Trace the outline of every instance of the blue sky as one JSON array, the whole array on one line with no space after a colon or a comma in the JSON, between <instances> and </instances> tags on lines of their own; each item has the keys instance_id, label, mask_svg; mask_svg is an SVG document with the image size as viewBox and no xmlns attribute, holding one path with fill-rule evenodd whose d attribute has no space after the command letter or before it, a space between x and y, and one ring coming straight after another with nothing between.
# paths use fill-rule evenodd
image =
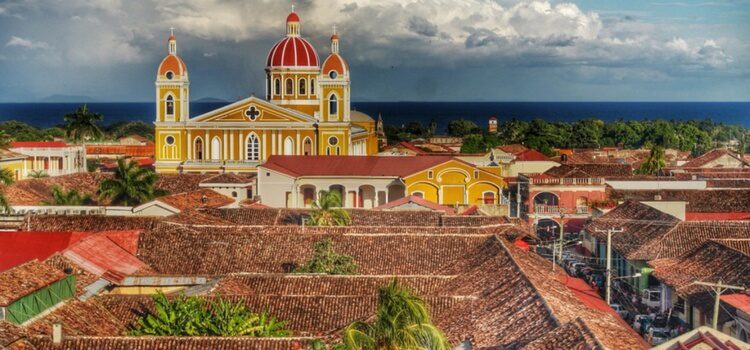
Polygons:
<instances>
[{"instance_id":1,"label":"blue sky","mask_svg":"<svg viewBox=\"0 0 750 350\"><path fill-rule=\"evenodd\" d=\"M431 0L305 0L295 2L302 21L302 34L314 44L322 59L327 53L331 27L336 24L342 39L341 50L352 69L354 101L422 100L427 101L750 101L750 1L614 1L606 0L552 1L471 0L453 1ZM293 2L270 0L28 0L20 1L0 0L0 102L36 101L50 95L83 95L99 101L152 101L156 67L166 53L165 41L171 26L175 26L180 54L189 67L192 98L213 97L232 100L264 92L264 58L274 42L284 35L284 21Z\"/></svg>"}]
</instances>

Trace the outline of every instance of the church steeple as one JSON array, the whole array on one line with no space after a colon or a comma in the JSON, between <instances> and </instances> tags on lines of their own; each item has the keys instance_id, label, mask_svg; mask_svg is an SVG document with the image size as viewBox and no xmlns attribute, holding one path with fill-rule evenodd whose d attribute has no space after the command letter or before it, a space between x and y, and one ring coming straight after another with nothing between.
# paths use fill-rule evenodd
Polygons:
<instances>
[{"instance_id":1,"label":"church steeple","mask_svg":"<svg viewBox=\"0 0 750 350\"><path fill-rule=\"evenodd\" d=\"M294 10L294 4L292 7L292 12L288 15L287 20L287 37L296 37L300 36L300 19Z\"/></svg>"},{"instance_id":2,"label":"church steeple","mask_svg":"<svg viewBox=\"0 0 750 350\"><path fill-rule=\"evenodd\" d=\"M176 39L174 35L174 27L170 28L170 36L168 40L168 53L171 55L176 55L177 53L177 46Z\"/></svg>"},{"instance_id":3,"label":"church steeple","mask_svg":"<svg viewBox=\"0 0 750 350\"><path fill-rule=\"evenodd\" d=\"M336 31L336 27L334 24L333 29L333 33L331 37L331 53L339 54L339 38Z\"/></svg>"}]
</instances>

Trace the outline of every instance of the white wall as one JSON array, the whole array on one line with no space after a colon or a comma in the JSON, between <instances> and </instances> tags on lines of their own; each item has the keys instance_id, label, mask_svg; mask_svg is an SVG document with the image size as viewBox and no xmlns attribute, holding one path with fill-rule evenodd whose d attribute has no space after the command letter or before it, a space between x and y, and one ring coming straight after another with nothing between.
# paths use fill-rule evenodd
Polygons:
<instances>
[{"instance_id":1,"label":"white wall","mask_svg":"<svg viewBox=\"0 0 750 350\"><path fill-rule=\"evenodd\" d=\"M514 177L521 173L531 174L534 173L543 173L550 169L560 165L559 163L552 161L514 161L510 166L507 174L502 174L503 176L507 176Z\"/></svg>"},{"instance_id":2,"label":"white wall","mask_svg":"<svg viewBox=\"0 0 750 350\"><path fill-rule=\"evenodd\" d=\"M286 207L286 192L294 192L294 179L291 177L259 166L257 178L258 195L262 204L272 207L281 208Z\"/></svg>"}]
</instances>

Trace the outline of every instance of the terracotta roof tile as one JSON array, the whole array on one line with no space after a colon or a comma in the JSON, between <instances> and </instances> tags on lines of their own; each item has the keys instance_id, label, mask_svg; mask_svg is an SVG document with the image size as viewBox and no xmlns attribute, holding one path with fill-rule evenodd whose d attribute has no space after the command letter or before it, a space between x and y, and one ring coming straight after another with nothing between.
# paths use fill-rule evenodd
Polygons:
<instances>
[{"instance_id":1,"label":"terracotta roof tile","mask_svg":"<svg viewBox=\"0 0 750 350\"><path fill-rule=\"evenodd\" d=\"M609 198L620 201L628 200L643 201L653 201L657 195L660 196L662 201L683 201L687 202L686 212L702 212L706 213L715 212L750 212L750 189L713 189L709 190L609 190Z\"/></svg>"},{"instance_id":2,"label":"terracotta roof tile","mask_svg":"<svg viewBox=\"0 0 750 350\"><path fill-rule=\"evenodd\" d=\"M249 184L253 183L253 177L244 176L232 173L222 173L209 178L205 179L200 182L201 185L216 184Z\"/></svg>"},{"instance_id":3,"label":"terracotta roof tile","mask_svg":"<svg viewBox=\"0 0 750 350\"><path fill-rule=\"evenodd\" d=\"M149 349L192 350L217 349L228 350L286 350L295 349L295 346L300 346L299 349L304 349L312 340L308 338L258 338L236 337L227 338L223 337L101 337L72 337L64 339L60 346L54 345L49 337L37 337L30 340L37 350L55 350L63 348L69 350L82 350L99 349L116 350Z\"/></svg>"},{"instance_id":4,"label":"terracotta roof tile","mask_svg":"<svg viewBox=\"0 0 750 350\"><path fill-rule=\"evenodd\" d=\"M559 178L597 178L620 177L627 177L632 176L633 170L631 166L627 164L573 164L575 165L562 164L562 165L552 168L542 174Z\"/></svg>"},{"instance_id":5,"label":"terracotta roof tile","mask_svg":"<svg viewBox=\"0 0 750 350\"><path fill-rule=\"evenodd\" d=\"M0 320L0 348L3 348L17 341L26 337L27 333L25 329L9 322Z\"/></svg>"},{"instance_id":6,"label":"terracotta roof tile","mask_svg":"<svg viewBox=\"0 0 750 350\"><path fill-rule=\"evenodd\" d=\"M41 263L36 260L34 260L9 269L0 273L0 306L7 306L19 299L39 289L47 286L64 278L65 274L61 271Z\"/></svg>"},{"instance_id":7,"label":"terracotta roof tile","mask_svg":"<svg viewBox=\"0 0 750 350\"><path fill-rule=\"evenodd\" d=\"M185 210L201 208L217 208L233 204L235 200L210 189L204 188L192 191L174 194L156 198L155 200L169 205L180 210Z\"/></svg>"},{"instance_id":8,"label":"terracotta roof tile","mask_svg":"<svg viewBox=\"0 0 750 350\"><path fill-rule=\"evenodd\" d=\"M404 177L434 166L447 162L453 158L449 156L394 157L362 156L272 156L260 167L297 177L302 176L385 176Z\"/></svg>"},{"instance_id":9,"label":"terracotta roof tile","mask_svg":"<svg viewBox=\"0 0 750 350\"><path fill-rule=\"evenodd\" d=\"M439 211L447 213L452 213L454 212L453 208L435 203L417 196L407 196L401 198L379 206L375 208L379 210L392 209L408 204L412 203L422 208L435 211Z\"/></svg>"},{"instance_id":10,"label":"terracotta roof tile","mask_svg":"<svg viewBox=\"0 0 750 350\"><path fill-rule=\"evenodd\" d=\"M749 166L750 163L741 158L736 154L725 149L714 149L704 154L689 161L681 166L681 168L696 168L703 167L709 163L718 159L725 156L729 156L737 160L738 164L740 163L744 163L744 166Z\"/></svg>"}]
</instances>

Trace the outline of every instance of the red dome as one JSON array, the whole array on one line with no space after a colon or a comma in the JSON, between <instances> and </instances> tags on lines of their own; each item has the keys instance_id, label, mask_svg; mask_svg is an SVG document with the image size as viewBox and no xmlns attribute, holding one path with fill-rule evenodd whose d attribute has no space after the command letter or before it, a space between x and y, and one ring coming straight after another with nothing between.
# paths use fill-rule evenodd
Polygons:
<instances>
[{"instance_id":1,"label":"red dome","mask_svg":"<svg viewBox=\"0 0 750 350\"><path fill-rule=\"evenodd\" d=\"M331 53L326 59L323 64L322 70L323 74L328 75L331 70L336 71L340 75L345 74L348 70L348 66L344 59L339 55L335 53Z\"/></svg>"},{"instance_id":2,"label":"red dome","mask_svg":"<svg viewBox=\"0 0 750 350\"><path fill-rule=\"evenodd\" d=\"M288 16L287 18L287 22L300 22L300 18L299 17L295 12L291 12Z\"/></svg>"},{"instance_id":3,"label":"red dome","mask_svg":"<svg viewBox=\"0 0 750 350\"><path fill-rule=\"evenodd\" d=\"M163 60L159 66L158 75L165 75L170 70L173 74L181 76L186 75L187 71L185 63L183 62L181 58L175 55L167 55Z\"/></svg>"},{"instance_id":4,"label":"red dome","mask_svg":"<svg viewBox=\"0 0 750 350\"><path fill-rule=\"evenodd\" d=\"M306 40L300 37L294 36L287 36L276 43L270 51L267 58L267 67L319 67L319 62L318 57L316 52L312 45Z\"/></svg>"}]
</instances>

